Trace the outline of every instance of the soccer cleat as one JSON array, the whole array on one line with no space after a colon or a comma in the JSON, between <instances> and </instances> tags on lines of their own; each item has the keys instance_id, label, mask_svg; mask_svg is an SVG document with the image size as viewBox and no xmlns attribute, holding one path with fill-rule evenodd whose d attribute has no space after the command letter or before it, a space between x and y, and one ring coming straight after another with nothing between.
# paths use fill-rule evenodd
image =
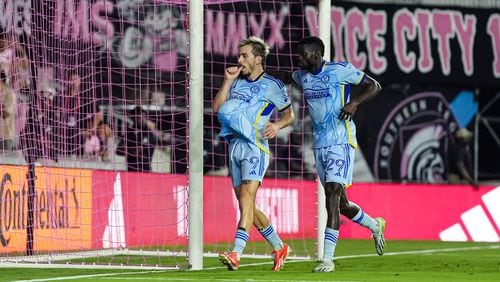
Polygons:
<instances>
[{"instance_id":1,"label":"soccer cleat","mask_svg":"<svg viewBox=\"0 0 500 282\"><path fill-rule=\"evenodd\" d=\"M228 270L233 271L238 270L239 262L238 256L237 252L221 252L223 253L219 253L219 259L222 263L228 267Z\"/></svg>"},{"instance_id":2,"label":"soccer cleat","mask_svg":"<svg viewBox=\"0 0 500 282\"><path fill-rule=\"evenodd\" d=\"M372 235L373 238L375 243L375 247L377 254L381 256L382 255L384 254L385 242L384 233L386 225L386 220L380 217L375 218L378 224L379 228L378 232L373 232Z\"/></svg>"},{"instance_id":3,"label":"soccer cleat","mask_svg":"<svg viewBox=\"0 0 500 282\"><path fill-rule=\"evenodd\" d=\"M272 269L274 271L279 271L283 268L287 257L290 251L290 249L288 245L286 244L284 244L283 248L282 248L279 250L275 250L272 252L274 260L274 265Z\"/></svg>"},{"instance_id":4,"label":"soccer cleat","mask_svg":"<svg viewBox=\"0 0 500 282\"><path fill-rule=\"evenodd\" d=\"M324 260L326 261L322 261L318 266L313 269L313 272L318 272L316 273L323 272L333 272L335 268L334 266L334 262L332 261L328 261Z\"/></svg>"}]
</instances>

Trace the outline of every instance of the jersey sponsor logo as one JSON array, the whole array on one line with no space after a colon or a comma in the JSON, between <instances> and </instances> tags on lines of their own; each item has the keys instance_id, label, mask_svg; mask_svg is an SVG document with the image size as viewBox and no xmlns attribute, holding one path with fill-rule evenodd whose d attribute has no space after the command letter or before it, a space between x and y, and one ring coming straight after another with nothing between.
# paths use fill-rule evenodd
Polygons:
<instances>
[{"instance_id":1,"label":"jersey sponsor logo","mask_svg":"<svg viewBox=\"0 0 500 282\"><path fill-rule=\"evenodd\" d=\"M328 97L330 96L328 89L321 89L315 90L311 89L307 89L305 90L304 91L304 95L306 99L316 99Z\"/></svg>"},{"instance_id":2,"label":"jersey sponsor logo","mask_svg":"<svg viewBox=\"0 0 500 282\"><path fill-rule=\"evenodd\" d=\"M423 92L414 95L400 102L386 118L377 139L374 162L374 173L376 178L428 183L443 182L447 177L446 164L448 157L448 146L458 126L447 101L441 93L435 92Z\"/></svg>"},{"instance_id":3,"label":"jersey sponsor logo","mask_svg":"<svg viewBox=\"0 0 500 282\"><path fill-rule=\"evenodd\" d=\"M246 93L232 92L230 96L230 99L235 99L240 100L246 102L250 102L251 98L250 96L245 94Z\"/></svg>"}]
</instances>

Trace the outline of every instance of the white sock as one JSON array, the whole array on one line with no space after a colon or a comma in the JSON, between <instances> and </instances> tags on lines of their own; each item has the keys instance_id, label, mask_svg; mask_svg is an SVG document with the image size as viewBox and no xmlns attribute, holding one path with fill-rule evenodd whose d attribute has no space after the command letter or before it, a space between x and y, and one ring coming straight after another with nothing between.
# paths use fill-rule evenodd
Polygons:
<instances>
[{"instance_id":1,"label":"white sock","mask_svg":"<svg viewBox=\"0 0 500 282\"><path fill-rule=\"evenodd\" d=\"M331 228L327 227L326 226L325 232L324 245L324 249L323 260L326 261L333 261L336 245L339 234L339 230L335 230Z\"/></svg>"},{"instance_id":2,"label":"white sock","mask_svg":"<svg viewBox=\"0 0 500 282\"><path fill-rule=\"evenodd\" d=\"M370 229L373 232L377 232L379 228L378 225L377 221L376 221L369 215L363 212L364 211L360 208L359 212L351 219L352 221Z\"/></svg>"}]
</instances>

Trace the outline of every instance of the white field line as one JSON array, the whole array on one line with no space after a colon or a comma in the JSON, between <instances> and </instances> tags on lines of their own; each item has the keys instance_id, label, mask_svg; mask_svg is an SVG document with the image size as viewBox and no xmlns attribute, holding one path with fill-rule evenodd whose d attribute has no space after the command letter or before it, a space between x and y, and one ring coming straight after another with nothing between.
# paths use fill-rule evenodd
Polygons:
<instances>
[{"instance_id":1,"label":"white field line","mask_svg":"<svg viewBox=\"0 0 500 282\"><path fill-rule=\"evenodd\" d=\"M202 279L196 278L197 279L191 278L180 278L159 277L155 278L148 278L148 281L196 281L194 280L201 281L215 281L230 282L243 281L240 279L232 279L224 278L226 279L218 278L200 278ZM264 280L259 279L259 280L248 279L245 281L273 282L279 282L298 281L296 280L291 280L288 278L285 279L277 280L266 279ZM115 277L108 277L104 280L134 280L143 281L144 277L129 278ZM337 282L360 282L353 280L334 280ZM333 280L313 280L319 282L329 282ZM303 280L297 280L300 281L305 281Z\"/></svg>"},{"instance_id":2,"label":"white field line","mask_svg":"<svg viewBox=\"0 0 500 282\"><path fill-rule=\"evenodd\" d=\"M418 254L428 254L445 252L468 251L486 249L500 249L500 245L493 245L486 247L475 247L453 248L438 249L420 250L414 251L392 252L384 253L384 256L409 255ZM335 260L338 260L354 258L375 257L380 256L377 254L363 254L359 255L355 255L341 256L335 257ZM239 267L255 266L269 264L273 262L263 262L259 263L252 263L240 265ZM287 260L287 264L291 263L307 261L316 260L314 259L292 260ZM221 267L204 268L204 270L208 270L221 269L228 268L225 266L219 266Z\"/></svg>"},{"instance_id":3,"label":"white field line","mask_svg":"<svg viewBox=\"0 0 500 282\"><path fill-rule=\"evenodd\" d=\"M113 277L111 276L127 275L144 274L157 273L170 271L172 270L159 270L155 271L132 272L110 273L70 276L47 278L40 279L20 280L12 281L15 282L32 282L53 281L72 280L89 278L106 277L111 280L119 279L120 280L140 280L145 278L129 277ZM410 251L384 253L384 256L411 255L422 254L442 253L446 252L469 251L489 249L500 249L500 245L491 245L493 246L479 247L449 248L441 249L434 249ZM168 281L176 280L189 281L194 281L198 280L207 281L238 281L240 280L226 279L218 279L211 277L206 279L196 278L185 278L177 277L173 278L163 277L158 277L153 280ZM348 259L352 258L375 257L379 255L375 254L362 254L358 255L340 256L335 258L335 260ZM239 267L243 267L263 265L271 264L273 262L263 262L259 263L241 264ZM298 262L310 261L314 259L305 259L303 260L293 260L287 261L287 264ZM206 268L200 271L206 270L225 269L225 266ZM32 269L43 265L35 265L31 264ZM53 268L58 267L55 265L51 265ZM274 280L265 280L269 282ZM279 279L274 281L280 281Z\"/></svg>"}]
</instances>

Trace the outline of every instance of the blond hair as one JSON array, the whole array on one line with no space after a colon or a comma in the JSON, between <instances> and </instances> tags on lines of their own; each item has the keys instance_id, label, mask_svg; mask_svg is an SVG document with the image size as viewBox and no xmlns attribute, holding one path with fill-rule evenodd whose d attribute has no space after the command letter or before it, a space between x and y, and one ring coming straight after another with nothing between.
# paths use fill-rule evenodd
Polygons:
<instances>
[{"instance_id":1,"label":"blond hair","mask_svg":"<svg viewBox=\"0 0 500 282\"><path fill-rule=\"evenodd\" d=\"M260 56L265 60L267 56L270 52L270 48L268 44L262 39L255 36L252 36L248 38L243 40L242 40L238 46L238 48L240 48L244 46L251 45L252 47L252 55L253 53L255 57Z\"/></svg>"}]
</instances>

